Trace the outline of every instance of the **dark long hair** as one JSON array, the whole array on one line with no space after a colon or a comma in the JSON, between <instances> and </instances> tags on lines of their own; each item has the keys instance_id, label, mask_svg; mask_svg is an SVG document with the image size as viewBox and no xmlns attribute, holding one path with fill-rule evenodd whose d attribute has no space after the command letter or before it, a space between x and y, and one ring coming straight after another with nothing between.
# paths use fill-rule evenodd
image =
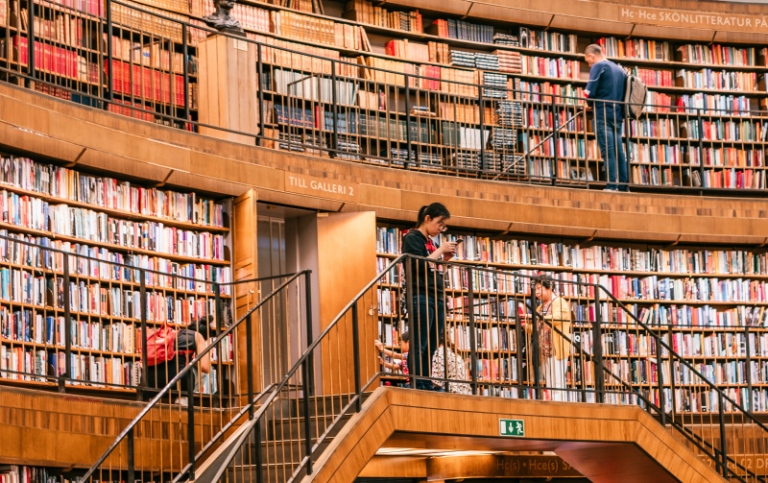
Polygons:
<instances>
[{"instance_id":1,"label":"dark long hair","mask_svg":"<svg viewBox=\"0 0 768 483\"><path fill-rule=\"evenodd\" d=\"M435 202L428 205L422 206L418 213L417 221L415 227L418 228L423 224L427 216L433 219L435 218L442 217L446 219L450 218L450 213L446 207L442 203Z\"/></svg>"}]
</instances>

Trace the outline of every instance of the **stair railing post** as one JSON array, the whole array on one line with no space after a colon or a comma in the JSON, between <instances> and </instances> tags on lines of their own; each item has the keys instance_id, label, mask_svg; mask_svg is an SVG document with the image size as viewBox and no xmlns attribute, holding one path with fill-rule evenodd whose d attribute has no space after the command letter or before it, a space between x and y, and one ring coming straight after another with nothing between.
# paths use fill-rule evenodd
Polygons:
<instances>
[{"instance_id":1,"label":"stair railing post","mask_svg":"<svg viewBox=\"0 0 768 483\"><path fill-rule=\"evenodd\" d=\"M541 386L541 368L539 363L540 359L539 334L537 304L535 292L536 280L531 280L530 286L531 314L531 352L529 362L533 370L535 398L542 399L543 393Z\"/></svg>"},{"instance_id":2,"label":"stair railing post","mask_svg":"<svg viewBox=\"0 0 768 483\"><path fill-rule=\"evenodd\" d=\"M306 326L307 348L313 343L313 328L312 305L311 278L311 271L307 270L304 275L305 283L305 304ZM314 376L314 358L308 355L309 373L310 378L308 384L310 395L314 395L315 391Z\"/></svg>"},{"instance_id":3,"label":"stair railing post","mask_svg":"<svg viewBox=\"0 0 768 483\"><path fill-rule=\"evenodd\" d=\"M187 411L188 455L189 466L188 475L188 479L192 481L195 480L195 427L194 404L194 375L195 371L189 370L186 375L187 383Z\"/></svg>"},{"instance_id":4,"label":"stair railing post","mask_svg":"<svg viewBox=\"0 0 768 483\"><path fill-rule=\"evenodd\" d=\"M362 396L360 371L360 355L359 326L358 305L356 301L352 306L352 330L353 346L354 382L356 399L355 408L355 412L360 412L362 404L361 399Z\"/></svg>"},{"instance_id":5,"label":"stair railing post","mask_svg":"<svg viewBox=\"0 0 768 483\"><path fill-rule=\"evenodd\" d=\"M310 412L309 377L309 363L308 365L309 355L302 365L303 374L302 381L304 416L304 431L305 445L304 445L307 458L307 475L312 474L313 470L312 457L312 446L311 435Z\"/></svg>"},{"instance_id":6,"label":"stair railing post","mask_svg":"<svg viewBox=\"0 0 768 483\"><path fill-rule=\"evenodd\" d=\"M64 277L63 282L63 294L65 330L64 338L65 340L65 372L59 379L59 391L65 391L66 379L72 379L73 375L72 370L72 325L71 310L70 271L69 254L64 254L63 259L63 273Z\"/></svg>"},{"instance_id":7,"label":"stair railing post","mask_svg":"<svg viewBox=\"0 0 768 483\"><path fill-rule=\"evenodd\" d=\"M595 320L593 324L593 341L595 381L596 389L596 402L600 403L604 402L605 390L603 358L602 337L601 325L602 321L600 298L600 294L601 286L595 284Z\"/></svg>"},{"instance_id":8,"label":"stair railing post","mask_svg":"<svg viewBox=\"0 0 768 483\"><path fill-rule=\"evenodd\" d=\"M253 341L252 312L247 315L246 322L246 353L247 375L247 382L248 412L249 420L252 420L254 416L254 383L253 350Z\"/></svg>"},{"instance_id":9,"label":"stair railing post","mask_svg":"<svg viewBox=\"0 0 768 483\"><path fill-rule=\"evenodd\" d=\"M722 476L728 480L729 477L726 442L726 434L724 414L724 397L722 391L717 391L718 397L718 412L719 420L720 442L721 468Z\"/></svg>"},{"instance_id":10,"label":"stair railing post","mask_svg":"<svg viewBox=\"0 0 768 483\"><path fill-rule=\"evenodd\" d=\"M256 483L262 483L262 420L260 417L255 424L254 430L255 432L255 467L257 468L256 473Z\"/></svg>"},{"instance_id":11,"label":"stair railing post","mask_svg":"<svg viewBox=\"0 0 768 483\"><path fill-rule=\"evenodd\" d=\"M140 279L140 285L139 289L140 295L140 308L141 340L142 348L147 347L148 332L147 323L147 318L146 281L146 271L142 269L138 272ZM148 364L148 356L146 350L141 350L141 359L142 365L140 387L137 393L137 398L142 398L142 391L148 386L148 371L150 370Z\"/></svg>"},{"instance_id":12,"label":"stair railing post","mask_svg":"<svg viewBox=\"0 0 768 483\"><path fill-rule=\"evenodd\" d=\"M656 371L657 381L658 399L660 418L660 422L664 427L666 424L665 396L664 395L663 371L662 364L663 362L661 348L661 338L656 336L657 343L657 347L659 347L656 360L657 360ZM671 351L668 351L668 358L671 365L672 362L672 356Z\"/></svg>"},{"instance_id":13,"label":"stair railing post","mask_svg":"<svg viewBox=\"0 0 768 483\"><path fill-rule=\"evenodd\" d=\"M474 297L475 299L473 277L473 271L471 267L467 267L467 271L468 289L468 297L470 336L470 341L471 363L472 367L471 374L471 378L472 394L477 396L478 392L477 355L477 338L475 320Z\"/></svg>"},{"instance_id":14,"label":"stair railing post","mask_svg":"<svg viewBox=\"0 0 768 483\"><path fill-rule=\"evenodd\" d=\"M135 483L135 437L134 428L132 428L128 431L127 438L127 476L126 483Z\"/></svg>"}]
</instances>

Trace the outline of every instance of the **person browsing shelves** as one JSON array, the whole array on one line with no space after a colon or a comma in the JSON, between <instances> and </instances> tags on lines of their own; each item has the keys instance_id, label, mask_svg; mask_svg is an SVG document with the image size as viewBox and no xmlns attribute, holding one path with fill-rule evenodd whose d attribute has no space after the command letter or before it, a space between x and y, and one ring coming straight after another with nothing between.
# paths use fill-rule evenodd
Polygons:
<instances>
[{"instance_id":1,"label":"person browsing shelves","mask_svg":"<svg viewBox=\"0 0 768 483\"><path fill-rule=\"evenodd\" d=\"M565 389L568 358L571 352L571 312L567 301L553 292L553 280L542 278L538 278L533 280L535 297L541 302L536 308L539 318L537 322L540 374L547 389ZM567 400L566 391L557 390L549 392L552 400ZM526 333L531 334L533 328L531 324L525 324Z\"/></svg>"},{"instance_id":2,"label":"person browsing shelves","mask_svg":"<svg viewBox=\"0 0 768 483\"><path fill-rule=\"evenodd\" d=\"M601 46L593 44L587 47L585 51L585 60L590 67L589 79L584 91L585 96L589 99L594 111L594 128L602 158L605 164L607 179L606 191L629 191L628 184L628 167L622 137L622 129L624 118L624 99L627 75L619 66L605 57Z\"/></svg>"},{"instance_id":3,"label":"person browsing shelves","mask_svg":"<svg viewBox=\"0 0 768 483\"><path fill-rule=\"evenodd\" d=\"M415 377L429 378L431 374L430 365L432 352L438 347L438 342L444 334L445 308L443 277L441 267L423 260L413 260L411 264L411 275L414 280L407 281L407 295L412 301L414 313L408 316L412 317L413 337L413 356L414 366L411 370ZM446 222L451 216L446 207L439 203L433 203L427 206L422 206L418 214L416 226L404 236L402 246L403 253L436 260L449 260L455 255L457 242L446 242L438 247L432 239L447 230ZM416 380L416 389L434 390L435 386L427 379Z\"/></svg>"}]
</instances>

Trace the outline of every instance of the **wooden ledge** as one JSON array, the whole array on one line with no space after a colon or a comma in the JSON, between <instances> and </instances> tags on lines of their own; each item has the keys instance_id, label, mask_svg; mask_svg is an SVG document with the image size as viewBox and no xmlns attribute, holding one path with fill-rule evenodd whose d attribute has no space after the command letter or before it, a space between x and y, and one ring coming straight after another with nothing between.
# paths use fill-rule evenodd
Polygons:
<instances>
[{"instance_id":1,"label":"wooden ledge","mask_svg":"<svg viewBox=\"0 0 768 483\"><path fill-rule=\"evenodd\" d=\"M638 194L619 194L564 188L556 188L459 178L371 166L347 161L312 157L232 143L144 122L67 102L7 84L0 84L0 144L41 159L56 159L82 167L169 186L235 197L253 187L262 201L326 211L375 211L378 218L413 221L420 205L442 200L454 214L451 225L499 233L547 235L580 239L618 239L642 242L762 245L768 232L768 213L763 200ZM349 188L347 198L330 188L336 185Z\"/></svg>"}]
</instances>

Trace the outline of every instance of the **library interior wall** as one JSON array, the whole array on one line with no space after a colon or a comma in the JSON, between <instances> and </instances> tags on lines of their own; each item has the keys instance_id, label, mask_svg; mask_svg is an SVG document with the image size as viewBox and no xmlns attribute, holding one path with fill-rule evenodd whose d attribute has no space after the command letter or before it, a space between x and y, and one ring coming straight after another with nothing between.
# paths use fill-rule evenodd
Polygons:
<instances>
[{"instance_id":1,"label":"library interior wall","mask_svg":"<svg viewBox=\"0 0 768 483\"><path fill-rule=\"evenodd\" d=\"M221 141L74 105L2 83L0 87L0 145L26 153L38 160L51 158L90 168L201 191L240 197L235 204L233 254L235 278L257 277L256 200L334 212L361 212L360 217L413 220L420 205L436 200L445 202L454 214L453 225L480 230L569 237L680 243L766 244L768 229L768 213L762 200L636 194L626 195L451 178L358 165L349 162L312 158ZM464 14L471 4L473 18L508 18L521 22L586 30L606 29L606 34L628 34L633 28L635 35L700 40L764 42L762 35L749 32L733 32L634 24L619 21L622 3L518 0L492 0L481 4L460 0L389 0L390 5L411 5ZM43 421L56 394L41 399L27 398L28 416L8 412L0 421L0 432L19 436L0 439L0 457L9 462L12 454L29 464L63 463L86 465L94 460L136 410L134 403L114 402L115 409L106 409L87 398L73 398L59 421L72 420L79 413L92 421L73 422L45 434L50 442L62 441L68 444L24 445L20 442L32 435L29 430L8 423L10 419ZM761 14L764 7L731 3L637 0L633 5L743 14ZM285 181L290 174L355 186L356 195L345 201L322 192L298 193ZM353 296L358 283L372 280L372 273L366 269L359 272L359 280L339 292L333 308ZM70 444L82 425L92 424L100 415L106 428L83 437L83 446ZM367 218L366 241L371 241L370 262L374 261L375 230ZM67 450L77 447L78 451L76 461Z\"/></svg>"}]
</instances>

